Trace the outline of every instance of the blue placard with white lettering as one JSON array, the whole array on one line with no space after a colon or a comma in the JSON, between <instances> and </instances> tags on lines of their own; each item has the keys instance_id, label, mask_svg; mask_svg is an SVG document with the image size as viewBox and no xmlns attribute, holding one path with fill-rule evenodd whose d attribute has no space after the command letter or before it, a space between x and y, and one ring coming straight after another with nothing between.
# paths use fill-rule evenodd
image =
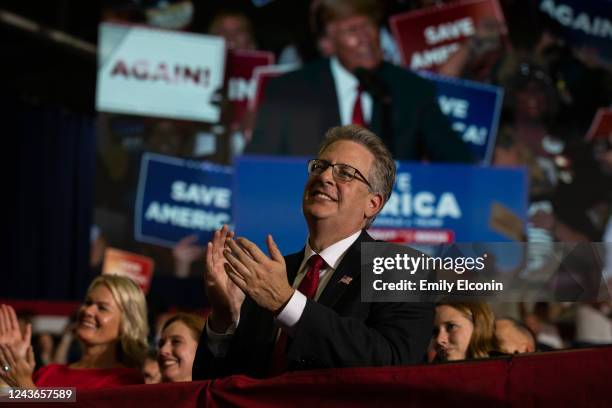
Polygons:
<instances>
[{"instance_id":1,"label":"blue placard with white lettering","mask_svg":"<svg viewBox=\"0 0 612 408\"><path fill-rule=\"evenodd\" d=\"M198 236L198 241L202 246L211 239L213 232L224 224L231 224L232 196L231 186L233 173L232 168L201 161L190 160L150 153L145 153L142 158L135 209L135 220L134 231L136 240L163 246L171 247L184 237L194 234Z\"/></svg>"},{"instance_id":2,"label":"blue placard with white lettering","mask_svg":"<svg viewBox=\"0 0 612 408\"><path fill-rule=\"evenodd\" d=\"M419 72L420 75L434 82L437 89L438 100L441 111L447 116L453 128L461 137L463 141L467 143L479 163L490 164L495 143L503 99L503 88L467 80L442 76L427 72Z\"/></svg>"},{"instance_id":3,"label":"blue placard with white lettering","mask_svg":"<svg viewBox=\"0 0 612 408\"><path fill-rule=\"evenodd\" d=\"M253 241L265 250L265 238L267 234L271 234L283 254L294 253L304 246L307 233L306 226L302 213L301 206L304 186L308 176L307 169L307 158L287 158L275 156L241 156L235 161L234 196L233 214L237 234L244 236Z\"/></svg>"},{"instance_id":4,"label":"blue placard with white lettering","mask_svg":"<svg viewBox=\"0 0 612 408\"><path fill-rule=\"evenodd\" d=\"M372 226L381 229L422 229L431 231L442 230L452 231L455 242L502 242L511 240L508 231L521 231L526 220L527 208L527 174L521 169L503 169L461 165L453 165L400 163L396 183L392 197ZM307 235L307 228L301 210L301 202L304 185L307 179L306 159L253 156L243 156L236 161L234 187L234 218L237 234L245 236L264 249L266 235L271 234L284 254L298 251L304 246Z\"/></svg>"},{"instance_id":5,"label":"blue placard with white lettering","mask_svg":"<svg viewBox=\"0 0 612 408\"><path fill-rule=\"evenodd\" d=\"M527 192L527 173L522 169L504 169L452 164L427 164L399 163L392 196L374 222L373 227L399 229L447 230L453 233L455 242L497 242L510 241L513 234L518 238L526 221L528 197Z\"/></svg>"},{"instance_id":6,"label":"blue placard with white lettering","mask_svg":"<svg viewBox=\"0 0 612 408\"><path fill-rule=\"evenodd\" d=\"M612 62L612 2L608 0L539 0L539 10L560 24L566 41L573 47L580 48L584 47L590 52L596 49L596 54L602 61Z\"/></svg>"}]
</instances>

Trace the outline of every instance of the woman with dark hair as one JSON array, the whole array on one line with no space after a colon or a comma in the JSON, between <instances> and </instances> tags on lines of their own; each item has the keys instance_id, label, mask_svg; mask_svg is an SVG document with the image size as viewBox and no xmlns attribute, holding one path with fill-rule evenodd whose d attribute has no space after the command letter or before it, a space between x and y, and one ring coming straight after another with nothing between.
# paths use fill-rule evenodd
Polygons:
<instances>
[{"instance_id":1,"label":"woman with dark hair","mask_svg":"<svg viewBox=\"0 0 612 408\"><path fill-rule=\"evenodd\" d=\"M498 354L498 346L494 330L494 315L487 304L479 302L453 303L442 302L437 304L434 323L434 329L430 349L434 352L433 361L451 361L469 359L485 358L493 354Z\"/></svg>"},{"instance_id":2,"label":"woman with dark hair","mask_svg":"<svg viewBox=\"0 0 612 408\"><path fill-rule=\"evenodd\" d=\"M113 275L103 275L96 278L89 287L85 301L79 309L75 335L84 350L81 359L70 365L51 364L43 367L34 373L34 358L31 347L24 337L19 344L0 344L0 378L13 387L24 388L53 387L99 388L143 383L139 370L147 350L146 338L148 331L146 312L146 301L140 288L129 278Z\"/></svg>"}]
</instances>

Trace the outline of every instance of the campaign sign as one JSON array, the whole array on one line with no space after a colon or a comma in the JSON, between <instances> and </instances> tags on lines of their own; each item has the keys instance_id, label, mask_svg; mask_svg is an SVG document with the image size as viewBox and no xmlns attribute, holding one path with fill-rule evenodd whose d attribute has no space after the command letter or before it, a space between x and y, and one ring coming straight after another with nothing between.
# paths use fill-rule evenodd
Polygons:
<instances>
[{"instance_id":1,"label":"campaign sign","mask_svg":"<svg viewBox=\"0 0 612 408\"><path fill-rule=\"evenodd\" d=\"M421 164L400 162L397 171L396 181L392 195L374 222L373 227L402 231L424 230L429 234L437 233L442 236L447 236L457 242L500 242L521 239L527 212L527 173L521 169L504 169L452 164ZM411 242L444 242L444 240L426 236L420 239L417 237Z\"/></svg>"},{"instance_id":2,"label":"campaign sign","mask_svg":"<svg viewBox=\"0 0 612 408\"><path fill-rule=\"evenodd\" d=\"M301 209L304 186L308 178L307 165L308 158L303 158L271 156L251 156L245 155L235 159L235 174L233 188L234 195L233 216L236 233L246 237L254 242L263 249L267 249L265 242L266 234L271 234L283 254L299 251L304 246L307 233L306 226Z\"/></svg>"},{"instance_id":3,"label":"campaign sign","mask_svg":"<svg viewBox=\"0 0 612 408\"><path fill-rule=\"evenodd\" d=\"M239 50L228 50L226 69L226 81L228 98L232 106L232 113L230 121L232 127L236 129L240 127L248 110L248 101L255 97L256 85L256 81L253 75L255 68L262 66L267 66L274 63L274 53L263 51Z\"/></svg>"},{"instance_id":4,"label":"campaign sign","mask_svg":"<svg viewBox=\"0 0 612 408\"><path fill-rule=\"evenodd\" d=\"M608 139L612 140L612 108L599 108L585 138L590 141L600 139Z\"/></svg>"},{"instance_id":5,"label":"campaign sign","mask_svg":"<svg viewBox=\"0 0 612 408\"><path fill-rule=\"evenodd\" d=\"M539 10L560 23L564 30L565 38L569 44L575 47L585 47L597 50L598 56L607 61L612 63L612 17L611 8L612 4L609 0L605 1L599 0L540 0L539 5Z\"/></svg>"},{"instance_id":6,"label":"campaign sign","mask_svg":"<svg viewBox=\"0 0 612 408\"><path fill-rule=\"evenodd\" d=\"M254 95L249 101L249 108L255 113L265 96L265 89L270 79L277 77L294 70L298 68L296 64L283 64L281 65L273 65L257 67L253 73L253 77L256 84L256 89Z\"/></svg>"},{"instance_id":7,"label":"campaign sign","mask_svg":"<svg viewBox=\"0 0 612 408\"><path fill-rule=\"evenodd\" d=\"M150 288L153 274L154 262L152 258L138 254L109 247L105 250L102 270L102 274L120 275L129 277L147 294Z\"/></svg>"},{"instance_id":8,"label":"campaign sign","mask_svg":"<svg viewBox=\"0 0 612 408\"><path fill-rule=\"evenodd\" d=\"M478 161L485 164L489 164L492 158L503 99L503 89L495 86L459 79L447 77L425 72L419 74L434 82L436 86L439 105L441 110L448 118L453 128L467 144Z\"/></svg>"},{"instance_id":9,"label":"campaign sign","mask_svg":"<svg viewBox=\"0 0 612 408\"><path fill-rule=\"evenodd\" d=\"M211 102L214 93L223 86L225 59L225 44L223 38L217 37L106 23L100 25L99 39L100 43L99 51L96 100L96 108L100 111L208 122L215 123L220 119L220 107Z\"/></svg>"},{"instance_id":10,"label":"campaign sign","mask_svg":"<svg viewBox=\"0 0 612 408\"><path fill-rule=\"evenodd\" d=\"M149 153L144 153L141 163L135 211L135 240L168 247L173 246L184 237L194 234L198 236L198 242L203 245L210 240L214 231L223 225L231 223L232 179L232 168L201 161L189 160Z\"/></svg>"},{"instance_id":11,"label":"campaign sign","mask_svg":"<svg viewBox=\"0 0 612 408\"><path fill-rule=\"evenodd\" d=\"M454 2L446 5L429 7L391 16L389 20L393 35L398 45L404 66L413 70L427 70L435 72L439 67L445 63L452 54L459 50L462 42L475 34L478 26L483 19L491 18L499 22L501 27L502 37L508 35L504 17L501 8L496 0L467 0Z\"/></svg>"},{"instance_id":12,"label":"campaign sign","mask_svg":"<svg viewBox=\"0 0 612 408\"><path fill-rule=\"evenodd\" d=\"M395 187L392 196L370 230L378 237L397 242L499 242L516 240L522 237L527 211L527 173L520 169L501 169L462 165L455 165L400 163ZM243 235L264 249L266 234L271 234L284 254L299 251L304 245L308 232L301 210L301 201L307 176L306 158L288 158L265 156L242 156L236 160L234 187L234 203L233 212L237 235Z\"/></svg>"}]
</instances>

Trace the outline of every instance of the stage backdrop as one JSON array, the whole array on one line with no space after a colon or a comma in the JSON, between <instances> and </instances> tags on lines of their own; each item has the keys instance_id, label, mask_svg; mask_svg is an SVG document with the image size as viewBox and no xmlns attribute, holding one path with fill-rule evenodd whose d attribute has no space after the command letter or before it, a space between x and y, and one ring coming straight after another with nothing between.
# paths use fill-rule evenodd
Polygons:
<instances>
[{"instance_id":1,"label":"stage backdrop","mask_svg":"<svg viewBox=\"0 0 612 408\"><path fill-rule=\"evenodd\" d=\"M461 165L427 165L411 163L399 163L398 174L392 196L370 230L376 238L397 242L418 243L476 242L501 242L521 239L526 218L527 194L527 177L525 171L518 169L498 169ZM237 234L245 236L265 248L265 236L271 233L285 255L303 248L307 234L306 225L301 212L301 201L304 185L307 178L306 158L284 158L261 156L244 156L236 160L233 193L233 216Z\"/></svg>"}]
</instances>

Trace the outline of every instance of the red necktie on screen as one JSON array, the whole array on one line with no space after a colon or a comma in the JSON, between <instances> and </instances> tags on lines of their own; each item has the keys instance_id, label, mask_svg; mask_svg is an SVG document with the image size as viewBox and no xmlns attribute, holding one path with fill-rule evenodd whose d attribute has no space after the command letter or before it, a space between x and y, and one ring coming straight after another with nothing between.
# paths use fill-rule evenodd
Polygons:
<instances>
[{"instance_id":1,"label":"red necktie on screen","mask_svg":"<svg viewBox=\"0 0 612 408\"><path fill-rule=\"evenodd\" d=\"M363 89L360 84L357 90L357 96L355 100L355 103L353 108L352 119L351 123L357 125L361 126L366 127L366 124L362 108L361 97Z\"/></svg>"},{"instance_id":2,"label":"red necktie on screen","mask_svg":"<svg viewBox=\"0 0 612 408\"><path fill-rule=\"evenodd\" d=\"M313 299L317 291L320 271L324 267L325 262L321 256L316 254L308 258L309 268L305 276L297 289L309 299ZM270 369L270 375L273 376L277 375L285 371L287 364L287 359L286 352L288 336L282 329L274 347L272 355L272 359Z\"/></svg>"}]
</instances>

